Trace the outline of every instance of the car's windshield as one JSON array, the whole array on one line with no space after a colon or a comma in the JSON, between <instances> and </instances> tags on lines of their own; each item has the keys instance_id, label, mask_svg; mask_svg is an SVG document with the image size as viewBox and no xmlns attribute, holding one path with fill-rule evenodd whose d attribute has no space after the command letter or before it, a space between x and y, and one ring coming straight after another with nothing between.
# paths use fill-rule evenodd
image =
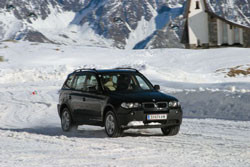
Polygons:
<instances>
[{"instance_id":1,"label":"car's windshield","mask_svg":"<svg viewBox=\"0 0 250 167\"><path fill-rule=\"evenodd\" d=\"M105 90L112 91L112 92L121 91L133 91L148 90L152 90L153 88L151 84L143 77L140 75L132 73L112 73L110 74L103 74L101 77L101 81L103 85Z\"/></svg>"}]
</instances>

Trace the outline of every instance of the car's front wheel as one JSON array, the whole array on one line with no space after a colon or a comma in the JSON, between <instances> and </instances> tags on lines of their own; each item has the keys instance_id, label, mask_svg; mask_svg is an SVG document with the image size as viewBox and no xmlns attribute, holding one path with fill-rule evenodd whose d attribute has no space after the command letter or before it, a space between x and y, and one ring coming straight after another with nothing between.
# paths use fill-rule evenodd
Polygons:
<instances>
[{"instance_id":1,"label":"car's front wheel","mask_svg":"<svg viewBox=\"0 0 250 167\"><path fill-rule=\"evenodd\" d=\"M74 130L78 129L77 128L77 126L73 124L73 120L72 119L69 111L68 108L64 108L61 115L61 126L62 130L66 132Z\"/></svg>"},{"instance_id":2,"label":"car's front wheel","mask_svg":"<svg viewBox=\"0 0 250 167\"><path fill-rule=\"evenodd\" d=\"M109 113L108 111L105 117L104 124L105 122L105 128L106 134L110 137L120 137L122 134L122 130L118 125L117 120L113 111L109 111Z\"/></svg>"},{"instance_id":3,"label":"car's front wheel","mask_svg":"<svg viewBox=\"0 0 250 167\"><path fill-rule=\"evenodd\" d=\"M167 136L173 136L178 134L180 129L180 126L172 126L170 127L165 127L161 128L163 134Z\"/></svg>"}]
</instances>

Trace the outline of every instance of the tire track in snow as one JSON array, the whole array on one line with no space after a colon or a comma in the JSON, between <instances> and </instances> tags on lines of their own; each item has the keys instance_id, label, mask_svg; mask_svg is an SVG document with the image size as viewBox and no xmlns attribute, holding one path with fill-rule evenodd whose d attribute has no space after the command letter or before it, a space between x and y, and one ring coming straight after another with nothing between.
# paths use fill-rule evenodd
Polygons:
<instances>
[{"instance_id":1,"label":"tire track in snow","mask_svg":"<svg viewBox=\"0 0 250 167\"><path fill-rule=\"evenodd\" d=\"M238 127L244 127L250 124L249 122L239 122L216 120L200 120L184 119L181 131L179 135L172 137L168 137L162 136L159 129L155 130L139 131L130 130L126 131L124 137L114 139L105 137L103 128L87 126L80 127L78 132L74 133L62 133L60 129L51 127L53 132L48 131L50 128L44 129L40 135L39 130L35 128L33 129L8 130L0 129L0 134L1 138L9 138L20 143L31 152L33 157L37 154L36 150L41 149L43 153L34 161L30 160L34 163L43 163L53 159L57 161L59 166L64 166L65 162L70 166L77 166L76 162L84 166L101 165L106 166L110 165L125 166L136 166L139 164L143 166L164 166L168 165L183 166L227 166L233 165L246 166L249 162L248 158L250 149L247 142L249 138L241 138L246 133L238 131ZM27 140L35 150L26 147ZM18 154L14 154L12 159L17 158ZM231 130L223 129L230 126ZM250 128L248 130L247 136L249 137ZM56 152L60 152L60 154L51 154ZM231 137L231 133L236 135ZM179 160L181 155L182 161ZM212 130L217 128L217 131ZM53 160L50 165L54 163ZM43 157L41 160L39 157Z\"/></svg>"},{"instance_id":2,"label":"tire track in snow","mask_svg":"<svg viewBox=\"0 0 250 167\"><path fill-rule=\"evenodd\" d=\"M25 126L31 126L40 122L42 122L46 123L46 117L53 112L57 112L53 110L56 104L52 105L54 101L50 102L43 101L43 97L44 95L50 99L54 98L50 95L45 93L49 90L42 91L38 93L41 93L36 97L32 97L32 95L28 94L26 90L22 91L8 90L9 91L1 92L3 98L1 101L3 107L5 107L5 110L3 110L1 120L1 124L4 126L10 126L14 127Z\"/></svg>"}]
</instances>

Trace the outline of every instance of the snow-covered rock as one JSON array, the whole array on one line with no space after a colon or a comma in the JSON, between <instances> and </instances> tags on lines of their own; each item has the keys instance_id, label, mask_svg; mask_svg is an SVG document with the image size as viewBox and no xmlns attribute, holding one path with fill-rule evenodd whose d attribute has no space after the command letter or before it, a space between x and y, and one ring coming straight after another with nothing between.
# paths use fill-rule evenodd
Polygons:
<instances>
[{"instance_id":1,"label":"snow-covered rock","mask_svg":"<svg viewBox=\"0 0 250 167\"><path fill-rule=\"evenodd\" d=\"M75 18L72 22L72 24L78 24L82 25L86 24L90 25L92 29L94 29L96 33L106 38L111 39L115 41L114 45L119 48L133 48L139 43L146 39L150 36L154 34L154 36L160 36L155 31L163 29L169 22L171 18L173 19L183 13L184 9L182 5L183 1L170 1L168 2L164 1L142 0L102 0L98 1L96 0L90 2L89 5L84 8L77 14ZM159 43L163 42L162 39ZM175 8L170 8L170 6L173 7ZM173 39L168 39L171 41Z\"/></svg>"}]
</instances>

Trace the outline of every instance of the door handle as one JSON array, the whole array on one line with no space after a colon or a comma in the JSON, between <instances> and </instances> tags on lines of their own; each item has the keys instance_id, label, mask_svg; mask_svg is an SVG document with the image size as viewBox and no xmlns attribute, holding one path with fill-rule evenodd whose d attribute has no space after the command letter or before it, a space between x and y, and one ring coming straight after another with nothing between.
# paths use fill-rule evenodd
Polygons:
<instances>
[{"instance_id":1,"label":"door handle","mask_svg":"<svg viewBox=\"0 0 250 167\"><path fill-rule=\"evenodd\" d=\"M84 101L86 101L86 98L84 97L81 99Z\"/></svg>"},{"instance_id":2,"label":"door handle","mask_svg":"<svg viewBox=\"0 0 250 167\"><path fill-rule=\"evenodd\" d=\"M69 100L73 99L72 98L70 94L69 96Z\"/></svg>"}]
</instances>

